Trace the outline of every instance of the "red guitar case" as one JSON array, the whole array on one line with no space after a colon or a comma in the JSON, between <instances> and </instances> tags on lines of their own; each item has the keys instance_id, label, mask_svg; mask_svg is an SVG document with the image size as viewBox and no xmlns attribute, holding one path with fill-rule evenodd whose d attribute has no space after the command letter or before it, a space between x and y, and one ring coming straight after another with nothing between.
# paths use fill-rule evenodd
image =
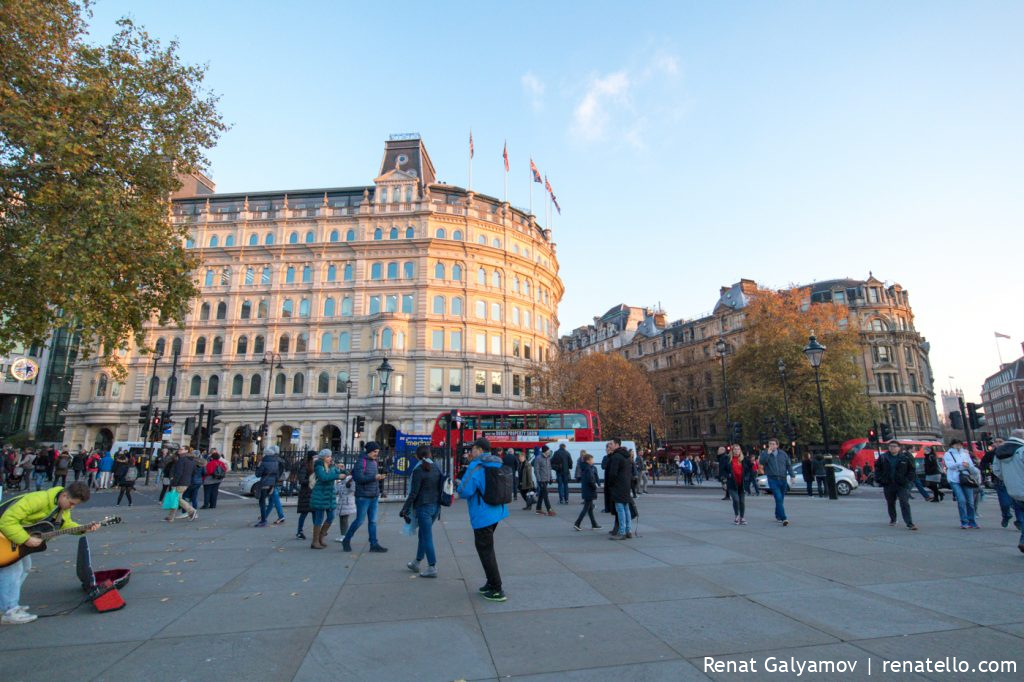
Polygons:
<instances>
[{"instance_id":1,"label":"red guitar case","mask_svg":"<svg viewBox=\"0 0 1024 682\"><path fill-rule=\"evenodd\" d=\"M88 595L98 612L107 612L122 609L126 604L118 591L127 585L131 575L131 569L115 569L99 571L94 571L91 561L91 555L87 536L82 536L79 540L76 569L83 589Z\"/></svg>"}]
</instances>

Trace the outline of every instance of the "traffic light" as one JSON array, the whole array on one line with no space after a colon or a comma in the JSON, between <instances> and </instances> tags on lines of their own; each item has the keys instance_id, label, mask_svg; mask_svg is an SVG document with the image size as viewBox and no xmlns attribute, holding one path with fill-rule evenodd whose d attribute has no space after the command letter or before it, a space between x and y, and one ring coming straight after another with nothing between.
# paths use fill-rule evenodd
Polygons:
<instances>
[{"instance_id":1,"label":"traffic light","mask_svg":"<svg viewBox=\"0 0 1024 682\"><path fill-rule=\"evenodd\" d=\"M252 428L248 425L243 425L242 429L241 438L242 441L248 441L252 439Z\"/></svg>"},{"instance_id":2,"label":"traffic light","mask_svg":"<svg viewBox=\"0 0 1024 682\"><path fill-rule=\"evenodd\" d=\"M868 432L868 441L871 443L878 443L878 434L876 428L871 428Z\"/></svg>"},{"instance_id":3,"label":"traffic light","mask_svg":"<svg viewBox=\"0 0 1024 682\"><path fill-rule=\"evenodd\" d=\"M210 409L207 413L207 438L211 437L220 430L218 426L220 419L220 414L218 410Z\"/></svg>"},{"instance_id":4,"label":"traffic light","mask_svg":"<svg viewBox=\"0 0 1024 682\"><path fill-rule=\"evenodd\" d=\"M743 435L743 429L742 422L737 421L732 423L730 427L730 442L736 444L742 443Z\"/></svg>"},{"instance_id":5,"label":"traffic light","mask_svg":"<svg viewBox=\"0 0 1024 682\"><path fill-rule=\"evenodd\" d=\"M192 436L196 430L196 418L192 416L186 418L184 428L184 434L188 436Z\"/></svg>"},{"instance_id":6,"label":"traffic light","mask_svg":"<svg viewBox=\"0 0 1024 682\"><path fill-rule=\"evenodd\" d=\"M152 405L147 404L147 405L139 408L139 413L138 422L141 426L149 423L151 415Z\"/></svg>"},{"instance_id":7,"label":"traffic light","mask_svg":"<svg viewBox=\"0 0 1024 682\"><path fill-rule=\"evenodd\" d=\"M955 430L963 430L964 426L963 417L961 412L958 410L949 413L949 419L951 428Z\"/></svg>"},{"instance_id":8,"label":"traffic light","mask_svg":"<svg viewBox=\"0 0 1024 682\"><path fill-rule=\"evenodd\" d=\"M364 433L365 429L366 422L365 417L361 416L357 416L356 419L355 434L360 435Z\"/></svg>"},{"instance_id":9,"label":"traffic light","mask_svg":"<svg viewBox=\"0 0 1024 682\"><path fill-rule=\"evenodd\" d=\"M971 429L977 429L986 424L985 415L979 412L979 405L975 403L967 403L968 419Z\"/></svg>"},{"instance_id":10,"label":"traffic light","mask_svg":"<svg viewBox=\"0 0 1024 682\"><path fill-rule=\"evenodd\" d=\"M176 422L173 421L172 413L166 412L162 416L162 421L165 428L170 425L172 425Z\"/></svg>"},{"instance_id":11,"label":"traffic light","mask_svg":"<svg viewBox=\"0 0 1024 682\"><path fill-rule=\"evenodd\" d=\"M162 418L159 409L155 409L150 422L149 435L149 440L154 441L162 440L163 435L162 426Z\"/></svg>"},{"instance_id":12,"label":"traffic light","mask_svg":"<svg viewBox=\"0 0 1024 682\"><path fill-rule=\"evenodd\" d=\"M882 422L880 426L880 432L881 440L887 442L893 439L893 434L891 426L888 422Z\"/></svg>"}]
</instances>

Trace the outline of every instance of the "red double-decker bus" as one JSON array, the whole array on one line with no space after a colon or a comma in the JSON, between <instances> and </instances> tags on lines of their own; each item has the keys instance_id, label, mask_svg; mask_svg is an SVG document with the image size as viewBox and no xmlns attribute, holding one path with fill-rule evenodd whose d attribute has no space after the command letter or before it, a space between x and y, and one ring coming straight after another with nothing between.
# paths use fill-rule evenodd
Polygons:
<instances>
[{"instance_id":1,"label":"red double-decker bus","mask_svg":"<svg viewBox=\"0 0 1024 682\"><path fill-rule=\"evenodd\" d=\"M448 449L449 425L451 433L451 445L455 447L470 443L477 438L486 436L495 450L511 448L519 450L561 441L591 441L600 440L600 424L597 414L588 410L454 410L439 415L433 428L431 440L432 447Z\"/></svg>"}]
</instances>

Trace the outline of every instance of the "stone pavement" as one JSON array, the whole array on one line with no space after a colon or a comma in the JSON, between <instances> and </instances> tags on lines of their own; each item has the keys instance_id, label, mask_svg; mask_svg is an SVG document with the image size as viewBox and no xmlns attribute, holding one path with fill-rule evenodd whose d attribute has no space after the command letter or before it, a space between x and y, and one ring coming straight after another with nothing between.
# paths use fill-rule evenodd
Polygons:
<instances>
[{"instance_id":1,"label":"stone pavement","mask_svg":"<svg viewBox=\"0 0 1024 682\"><path fill-rule=\"evenodd\" d=\"M381 539L389 554L365 554L365 528L358 533L357 553L343 554L336 542L321 552L294 538L294 516L283 526L254 529L255 502L229 498L194 522L164 523L155 507L112 508L88 504L75 511L80 521L118 512L126 522L90 536L96 568L132 567L125 610L99 615L88 604L68 615L0 629L3 680L418 680L631 680L762 679L766 657L800 661L857 661L851 679L871 677L911 679L1019 679L1019 674L883 674L883 661L957 658L973 666L980 661L1013 661L1024 671L1024 556L1016 550L1017 532L1000 529L994 495L982 504L981 531L960 531L954 503L913 504L918 533L888 526L883 502L877 492L867 489L836 502L795 496L786 500L793 523L784 529L773 521L771 497L748 498L748 527L733 526L730 505L711 494L657 493L641 497L640 538L610 543L604 531L575 532L570 526L579 505L556 506L558 517L541 517L516 507L495 535L508 603L485 603L475 592L483 581L464 507L458 502L435 527L440 579L419 579L404 568L415 550L414 539L401 536L397 505L382 505ZM53 613L82 599L73 571L75 540L59 539L37 559L22 599L38 613ZM705 672L705 655L721 662L754 660L757 674ZM803 673L806 679L837 679L840 675Z\"/></svg>"}]
</instances>

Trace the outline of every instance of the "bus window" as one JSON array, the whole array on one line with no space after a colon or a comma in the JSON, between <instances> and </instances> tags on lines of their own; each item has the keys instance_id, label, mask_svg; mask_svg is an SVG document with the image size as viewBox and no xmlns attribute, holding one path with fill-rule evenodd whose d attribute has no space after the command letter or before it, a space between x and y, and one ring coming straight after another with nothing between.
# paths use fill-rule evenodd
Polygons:
<instances>
[{"instance_id":1,"label":"bus window","mask_svg":"<svg viewBox=\"0 0 1024 682\"><path fill-rule=\"evenodd\" d=\"M539 428L538 416L534 415L526 415L524 422L526 429L535 430Z\"/></svg>"},{"instance_id":2,"label":"bus window","mask_svg":"<svg viewBox=\"0 0 1024 682\"><path fill-rule=\"evenodd\" d=\"M464 415L462 418L462 428L465 430L472 430L477 428L477 418L474 416L468 416Z\"/></svg>"},{"instance_id":3,"label":"bus window","mask_svg":"<svg viewBox=\"0 0 1024 682\"><path fill-rule=\"evenodd\" d=\"M589 428L588 426L586 415L579 413L568 413L564 415L564 428L581 429Z\"/></svg>"},{"instance_id":4,"label":"bus window","mask_svg":"<svg viewBox=\"0 0 1024 682\"><path fill-rule=\"evenodd\" d=\"M506 428L514 430L520 430L524 429L524 417L521 415L511 415L507 417L507 426Z\"/></svg>"},{"instance_id":5,"label":"bus window","mask_svg":"<svg viewBox=\"0 0 1024 682\"><path fill-rule=\"evenodd\" d=\"M477 418L477 424L474 428L481 430L493 430L495 427L495 417L490 415L484 416L482 415Z\"/></svg>"},{"instance_id":6,"label":"bus window","mask_svg":"<svg viewBox=\"0 0 1024 682\"><path fill-rule=\"evenodd\" d=\"M562 414L545 414L540 416L542 427L540 428L547 429L558 429L562 428Z\"/></svg>"},{"instance_id":7,"label":"bus window","mask_svg":"<svg viewBox=\"0 0 1024 682\"><path fill-rule=\"evenodd\" d=\"M437 420L436 425L438 429L443 430L447 430L448 427L449 415L441 415Z\"/></svg>"}]
</instances>

